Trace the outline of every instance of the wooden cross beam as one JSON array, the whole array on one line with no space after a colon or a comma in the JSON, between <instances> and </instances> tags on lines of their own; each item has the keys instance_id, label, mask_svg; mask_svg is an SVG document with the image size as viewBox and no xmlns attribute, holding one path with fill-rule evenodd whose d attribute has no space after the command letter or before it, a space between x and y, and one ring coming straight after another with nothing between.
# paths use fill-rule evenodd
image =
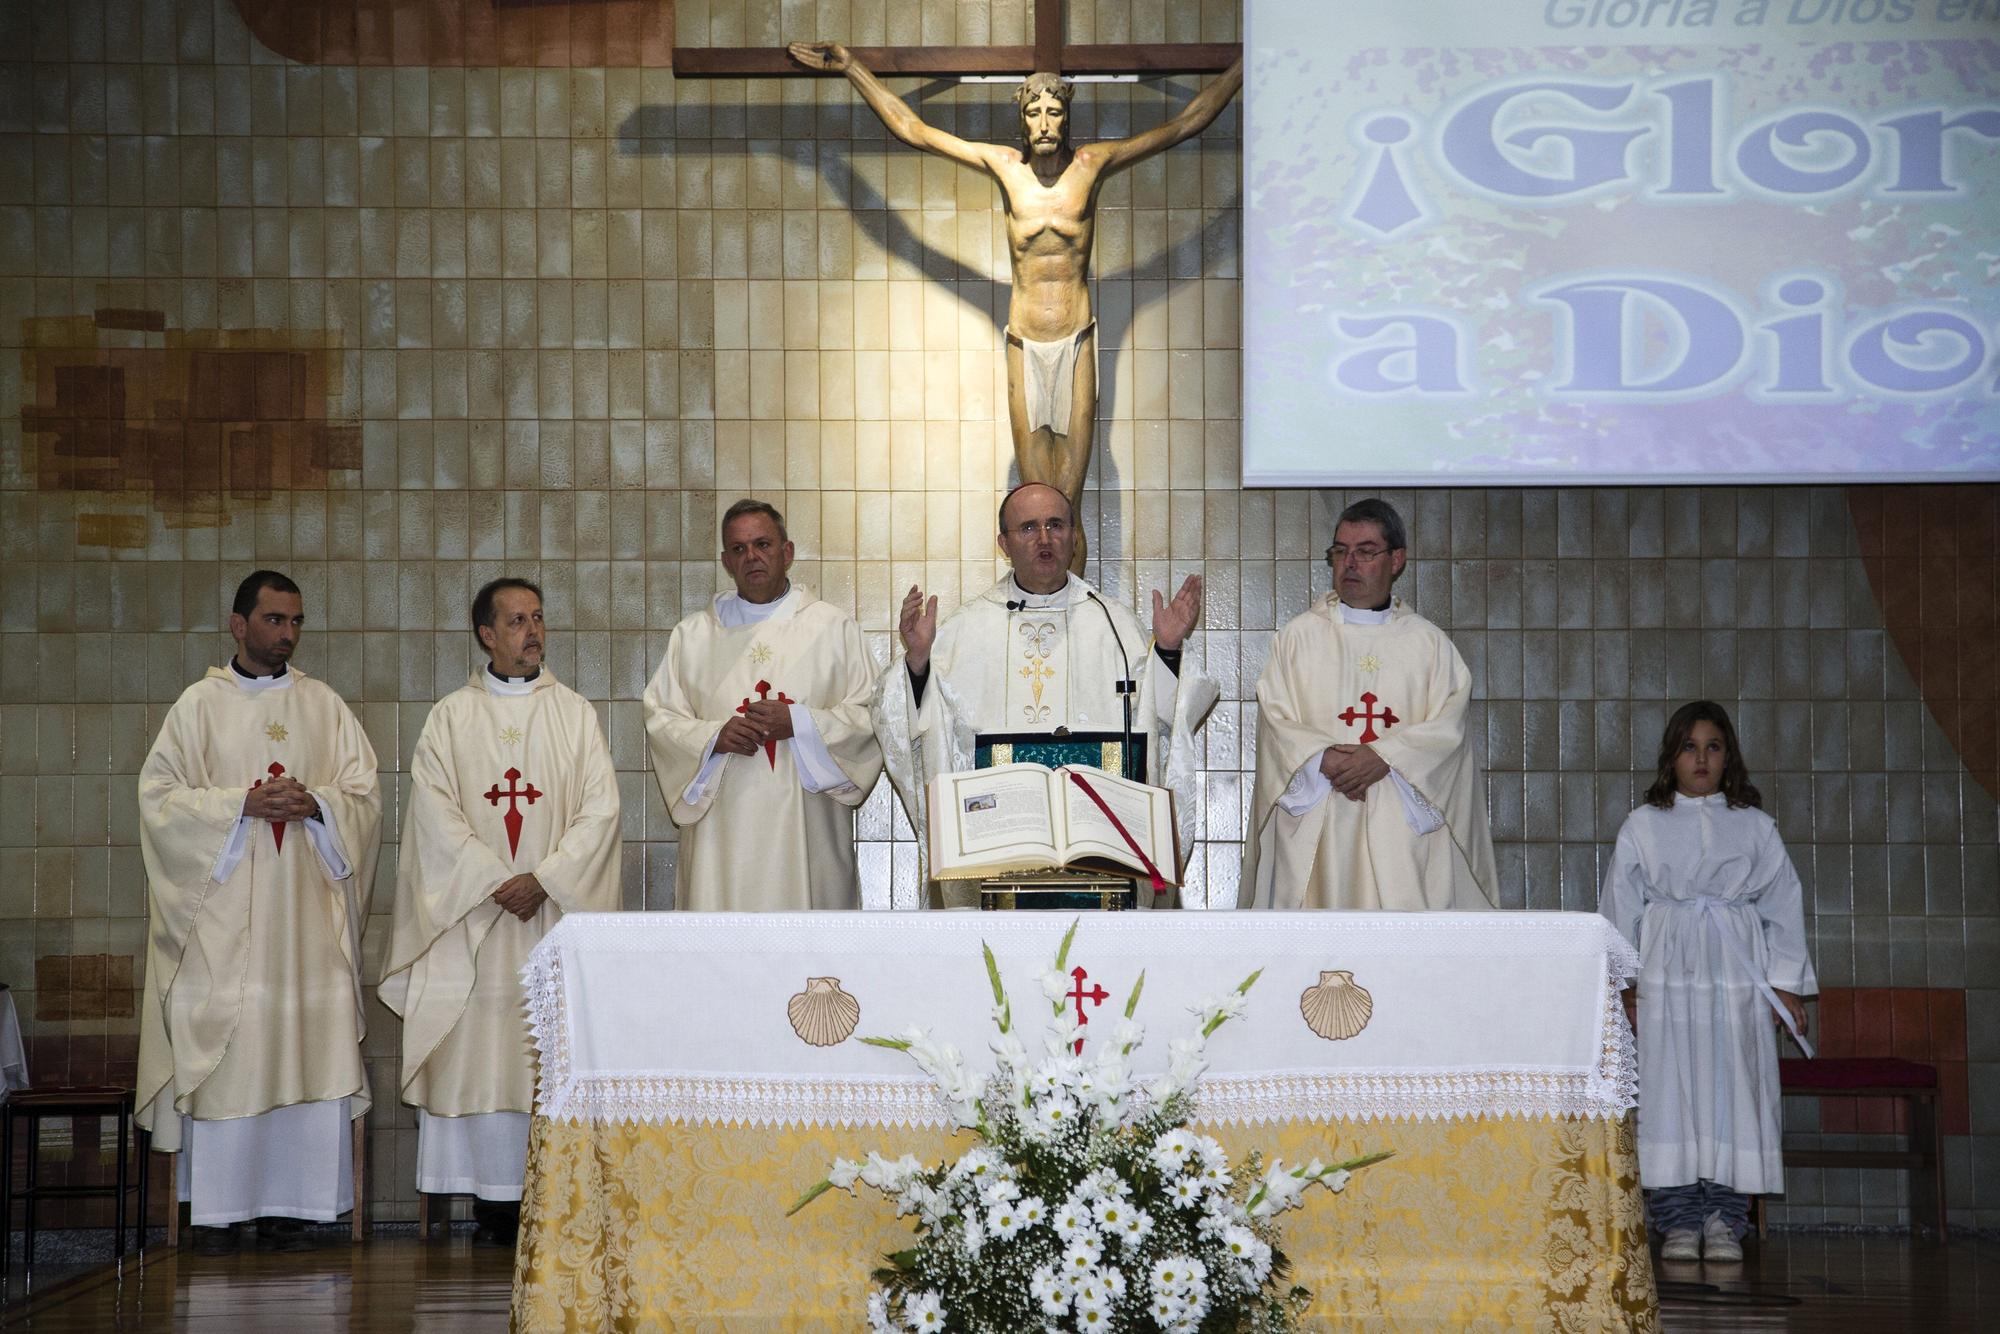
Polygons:
<instances>
[{"instance_id":1,"label":"wooden cross beam","mask_svg":"<svg viewBox=\"0 0 2000 1334\"><path fill-rule=\"evenodd\" d=\"M1033 0L1035 39L1034 45L893 47L851 47L853 55L878 75L948 76L1029 74L1043 71L1071 74L1205 74L1225 71L1242 52L1238 43L1094 44L1064 44L1065 0ZM796 77L807 73L780 47L687 47L676 44L672 60L674 76L684 78L742 77ZM802 34L800 40L816 39L822 34Z\"/></svg>"}]
</instances>

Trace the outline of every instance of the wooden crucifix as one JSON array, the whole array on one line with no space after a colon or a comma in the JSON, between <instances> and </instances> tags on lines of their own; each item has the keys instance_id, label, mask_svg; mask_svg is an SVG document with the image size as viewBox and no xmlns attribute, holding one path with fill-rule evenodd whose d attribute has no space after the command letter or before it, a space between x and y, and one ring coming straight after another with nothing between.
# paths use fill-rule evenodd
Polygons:
<instances>
[{"instance_id":1,"label":"wooden crucifix","mask_svg":"<svg viewBox=\"0 0 2000 1334\"><path fill-rule=\"evenodd\" d=\"M1097 342L1088 281L1098 193L1108 178L1199 133L1210 124L1242 85L1241 47L1231 44L1064 46L1062 0L1036 0L1034 47L848 48L834 42L795 42L783 51L746 48L675 49L676 75L771 77L810 71L843 75L896 138L912 147L985 172L1000 187L1008 236L1012 285L1005 337L1009 419L1021 482L1046 484L1064 494L1075 516L1091 457L1097 395ZM1072 147L1069 138L1070 73L1219 73L1223 75L1163 124L1127 138ZM970 142L930 125L876 78L876 74L1028 74L1014 98L1020 113L1020 146ZM1070 568L1082 571L1088 543L1079 529Z\"/></svg>"}]
</instances>

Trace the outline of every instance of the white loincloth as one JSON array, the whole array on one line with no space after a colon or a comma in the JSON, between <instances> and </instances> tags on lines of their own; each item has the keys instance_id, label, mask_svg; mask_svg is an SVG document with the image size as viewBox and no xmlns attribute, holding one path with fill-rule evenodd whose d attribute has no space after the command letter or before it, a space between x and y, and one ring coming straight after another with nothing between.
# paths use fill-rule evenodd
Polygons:
<instances>
[{"instance_id":1,"label":"white loincloth","mask_svg":"<svg viewBox=\"0 0 2000 1334\"><path fill-rule=\"evenodd\" d=\"M1094 334L1094 318L1075 333L1059 341L1043 342L1025 339L1008 328L1005 337L1022 349L1027 428L1031 432L1045 427L1060 435L1067 435L1070 430L1075 367L1083 342Z\"/></svg>"},{"instance_id":2,"label":"white loincloth","mask_svg":"<svg viewBox=\"0 0 2000 1334\"><path fill-rule=\"evenodd\" d=\"M437 1194L469 1194L488 1201L520 1200L522 1194L530 1126L529 1114L503 1111L454 1117L437 1117L418 1109L417 1190Z\"/></svg>"}]
</instances>

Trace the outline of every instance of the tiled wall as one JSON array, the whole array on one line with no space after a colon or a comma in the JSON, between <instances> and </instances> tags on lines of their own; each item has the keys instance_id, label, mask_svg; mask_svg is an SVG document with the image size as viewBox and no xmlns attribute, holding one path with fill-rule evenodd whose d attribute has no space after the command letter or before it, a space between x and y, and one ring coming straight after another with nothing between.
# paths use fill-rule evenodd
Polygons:
<instances>
[{"instance_id":1,"label":"tiled wall","mask_svg":"<svg viewBox=\"0 0 2000 1334\"><path fill-rule=\"evenodd\" d=\"M676 844L645 761L638 697L674 623L716 590L716 514L747 492L783 507L802 554L794 575L858 616L885 661L894 597L919 582L952 606L993 579L992 507L1010 469L999 344L1008 266L990 185L890 143L836 82L676 82L663 67L621 68L610 36L491 49L509 67L391 66L418 45L377 40L424 4L370 8L367 42L298 47L336 63L287 64L251 37L230 0L58 0L1 6L0 280L0 978L13 982L42 1078L130 1074L136 1021L107 988L144 949L133 779L168 703L225 650L226 596L247 568L275 564L303 584L311 625L299 660L353 703L381 755L395 830L406 763L429 706L472 666L464 609L478 583L505 570L546 586L554 670L601 704L625 795L627 906L669 907ZM1996 869L1994 487L1891 492L1764 489L1399 492L1416 546L1401 590L1451 633L1470 664L1506 906L1585 909L1672 704L1705 693L1735 706L1752 764L1806 881L1819 974L1828 986L1964 991L1968 1131L1949 1141L1956 1218L2000 1225L2000 869ZM1328 584L1319 553L1346 495L1238 487L1239 161L1233 110L1206 135L1112 183L1102 199L1096 265L1105 424L1087 508L1096 578L1131 600L1193 572L1207 578L1208 612L1192 651L1226 696L1210 722L1191 901L1232 902L1255 735L1249 697L1271 632ZM681 4L681 40L1025 41L1023 5L818 3ZM1072 3L1073 40L1230 39L1235 4ZM1802 1173L1778 1222L1895 1222L1898 1176ZM1180 104L1194 82L1085 88L1075 110L1081 138L1128 133ZM870 896L913 893L914 855L883 788L858 820ZM922 86L924 113L975 138L1007 135L1007 89ZM372 1130L381 1214L410 1216L414 1123L400 1108ZM387 941L395 846L386 847L366 947L371 981ZM396 1022L370 1000L375 1089L394 1088Z\"/></svg>"}]
</instances>

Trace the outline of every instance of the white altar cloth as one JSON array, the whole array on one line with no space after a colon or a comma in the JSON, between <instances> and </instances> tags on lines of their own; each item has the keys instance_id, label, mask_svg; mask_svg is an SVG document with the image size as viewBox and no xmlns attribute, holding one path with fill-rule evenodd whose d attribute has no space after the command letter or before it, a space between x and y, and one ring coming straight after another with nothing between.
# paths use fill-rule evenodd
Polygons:
<instances>
[{"instance_id":1,"label":"white altar cloth","mask_svg":"<svg viewBox=\"0 0 2000 1334\"><path fill-rule=\"evenodd\" d=\"M1634 1046L1616 994L1638 965L1631 948L1596 913L1085 914L1067 961L1109 997L1085 1008L1094 1028L1108 1033L1142 968L1147 982L1135 1017L1147 1030L1133 1067L1139 1079L1165 1069L1169 1041L1192 1031L1191 1006L1228 991L1261 967L1245 1013L1210 1039L1198 1113L1210 1122L1550 1115L1618 1119L1637 1104ZM1050 1008L1039 985L1073 917L1057 913L852 914L580 914L567 917L537 947L523 973L542 1064L537 1111L558 1120L784 1125L949 1125L948 1109L907 1056L859 1041L922 1027L964 1051L975 1074L992 1069L993 1003L980 943L992 946L1021 1035L1035 1053ZM1332 1041L1310 1029L1300 1003L1327 971L1346 971L1372 998L1373 1011L1360 1033ZM794 1027L793 1008L829 1012L827 978L859 1004L859 1022L835 1045L813 1045ZM791 1007L811 987L820 1003Z\"/></svg>"}]
</instances>

